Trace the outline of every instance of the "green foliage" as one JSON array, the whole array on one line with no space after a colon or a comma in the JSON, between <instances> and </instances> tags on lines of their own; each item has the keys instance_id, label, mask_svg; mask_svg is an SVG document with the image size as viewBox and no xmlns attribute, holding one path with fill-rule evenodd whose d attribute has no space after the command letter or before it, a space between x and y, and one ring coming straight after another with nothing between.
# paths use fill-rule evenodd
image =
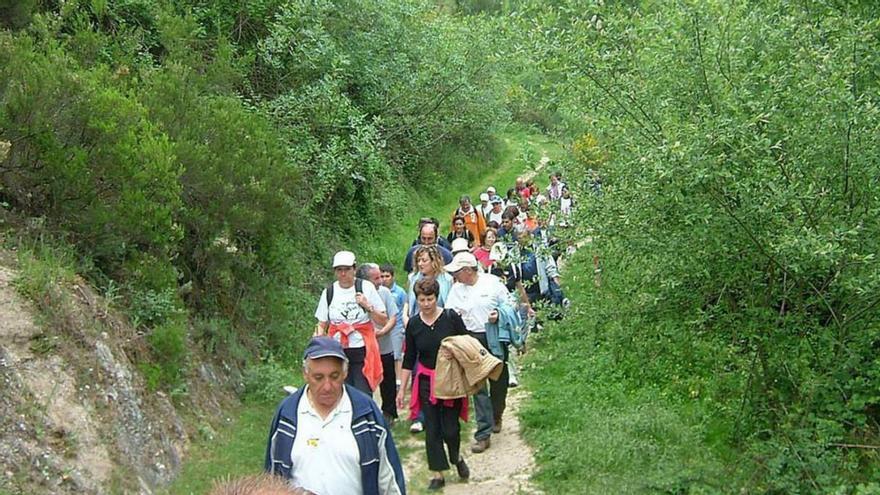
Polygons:
<instances>
[{"instance_id":1,"label":"green foliage","mask_svg":"<svg viewBox=\"0 0 880 495\"><path fill-rule=\"evenodd\" d=\"M144 107L111 85L112 75L104 70L77 71L74 63L57 49L41 55L27 39L14 40L7 36L0 40L0 59L2 63L0 94L0 122L6 139L14 143L3 167L3 196L11 205L35 215L45 216L71 234L71 239L107 270L112 271L130 254L141 251L167 255L182 234L172 220L179 201L178 168L169 143L148 120Z\"/></svg>"},{"instance_id":2,"label":"green foliage","mask_svg":"<svg viewBox=\"0 0 880 495\"><path fill-rule=\"evenodd\" d=\"M186 372L187 358L189 354L187 348L187 332L186 325L179 321L172 321L156 326L147 337L153 358L151 363L142 363L141 368L149 389L154 390L162 388L168 390L172 390L179 386Z\"/></svg>"},{"instance_id":3,"label":"green foliage","mask_svg":"<svg viewBox=\"0 0 880 495\"><path fill-rule=\"evenodd\" d=\"M875 258L880 237L876 191L880 150L874 137L879 132L876 15L858 4L835 5L813 2L696 2L673 6L561 2L550 5L525 4L521 16L538 27L521 37L544 55L548 99L558 105L573 140L573 155L565 170L578 198L578 223L592 227L592 251L602 259L601 287L589 287L584 310L594 321L586 332L604 358L596 367L614 366L614 381L629 390L666 395L674 403L691 400L717 423L704 437L719 438L751 459L754 477L735 478L720 490L795 493L853 489L860 483L876 483L876 451L844 446L874 443L880 432L874 367L880 314L876 309L880 275ZM591 196L589 169L601 170L604 196ZM615 386L578 379L588 391ZM574 271L591 271L589 260L582 260ZM557 474L574 481L575 470ZM589 356L574 353L566 364Z\"/></svg>"},{"instance_id":4,"label":"green foliage","mask_svg":"<svg viewBox=\"0 0 880 495\"><path fill-rule=\"evenodd\" d=\"M51 300L58 286L66 286L73 282L76 276L77 264L75 254L70 250L44 239L21 242L17 247L18 276L14 284L19 293L31 300L38 302Z\"/></svg>"},{"instance_id":5,"label":"green foliage","mask_svg":"<svg viewBox=\"0 0 880 495\"><path fill-rule=\"evenodd\" d=\"M300 386L302 381L298 366L294 369L270 358L265 362L254 365L248 368L243 377L245 389L245 395L249 400L275 404L284 396L283 387L288 385L295 386Z\"/></svg>"}]
</instances>

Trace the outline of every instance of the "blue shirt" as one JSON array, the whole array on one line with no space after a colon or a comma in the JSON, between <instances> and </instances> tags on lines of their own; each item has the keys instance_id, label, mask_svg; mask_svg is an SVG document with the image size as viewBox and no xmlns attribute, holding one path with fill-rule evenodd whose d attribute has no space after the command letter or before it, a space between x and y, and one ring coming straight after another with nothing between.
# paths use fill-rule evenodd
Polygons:
<instances>
[{"instance_id":1,"label":"blue shirt","mask_svg":"<svg viewBox=\"0 0 880 495\"><path fill-rule=\"evenodd\" d=\"M400 331L402 335L404 329L404 323L403 318L404 304L406 301L407 295L405 290L403 289L395 282L390 289L397 305L398 310L397 313L397 319L395 327L395 331Z\"/></svg>"}]
</instances>

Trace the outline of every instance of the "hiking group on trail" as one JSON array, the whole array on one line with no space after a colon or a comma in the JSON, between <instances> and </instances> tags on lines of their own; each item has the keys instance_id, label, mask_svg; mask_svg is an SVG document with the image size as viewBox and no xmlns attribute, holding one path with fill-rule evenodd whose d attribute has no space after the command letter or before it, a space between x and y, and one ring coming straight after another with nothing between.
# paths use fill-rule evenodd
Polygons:
<instances>
[{"instance_id":1,"label":"hiking group on trail","mask_svg":"<svg viewBox=\"0 0 880 495\"><path fill-rule=\"evenodd\" d=\"M405 494L404 472L390 429L408 403L411 433L425 433L425 450L431 475L428 490L439 490L446 484L444 473L454 466L461 481L470 478L470 468L461 453L461 419L467 423L471 401L476 421L471 453L478 454L491 448L491 435L502 430L508 388L517 384L511 346L522 351L529 331L539 329L537 309L547 307L540 317L558 317L567 303L561 289L557 260L562 251L556 230L568 225L573 202L559 172L550 173L547 189L540 191L533 180L518 179L502 199L490 185L475 204L464 194L450 217L449 232L444 236L439 219L426 217L419 220L417 237L403 257L407 289L398 284L393 264L358 263L354 252L338 251L332 259L335 281L326 287L317 301L315 334L307 345L303 360L304 386L283 400L273 420L266 451L265 471L288 480L293 494ZM378 389L380 406L372 398Z\"/></svg>"}]
</instances>

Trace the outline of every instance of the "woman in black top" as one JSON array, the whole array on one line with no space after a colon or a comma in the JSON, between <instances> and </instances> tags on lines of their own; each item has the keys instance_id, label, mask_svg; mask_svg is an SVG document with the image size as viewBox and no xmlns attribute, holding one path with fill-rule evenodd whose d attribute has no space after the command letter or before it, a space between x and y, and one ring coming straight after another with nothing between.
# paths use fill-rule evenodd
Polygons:
<instances>
[{"instance_id":1,"label":"woman in black top","mask_svg":"<svg viewBox=\"0 0 880 495\"><path fill-rule=\"evenodd\" d=\"M431 378L424 372L433 373L440 350L440 341L449 336L467 334L462 318L455 311L445 310L436 304L440 285L431 277L426 277L416 282L413 288L419 308L419 313L408 321L405 336L405 351L402 364L401 387L397 396L398 407L403 408L404 398L413 370L417 370L415 384L421 410L424 414L425 440L429 469L433 472L428 490L438 490L445 485L443 471L449 469L450 463L455 465L460 479L469 478L469 469L460 453L460 428L459 419L463 403L462 399L431 401L432 391ZM444 442L448 451L448 459L444 448Z\"/></svg>"},{"instance_id":2,"label":"woman in black top","mask_svg":"<svg viewBox=\"0 0 880 495\"><path fill-rule=\"evenodd\" d=\"M453 219L452 230L447 236L447 241L451 244L454 239L459 238L467 239L469 248L473 246L474 242L473 234L466 228L464 216L456 215Z\"/></svg>"}]
</instances>

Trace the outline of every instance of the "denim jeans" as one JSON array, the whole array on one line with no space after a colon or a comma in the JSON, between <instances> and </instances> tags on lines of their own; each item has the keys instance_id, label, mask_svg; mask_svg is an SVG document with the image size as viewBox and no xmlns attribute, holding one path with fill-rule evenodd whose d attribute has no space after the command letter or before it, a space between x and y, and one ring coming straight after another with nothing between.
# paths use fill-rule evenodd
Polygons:
<instances>
[{"instance_id":1,"label":"denim jeans","mask_svg":"<svg viewBox=\"0 0 880 495\"><path fill-rule=\"evenodd\" d=\"M502 344L504 365L502 373L498 380L489 380L473 397L477 428L474 434L475 440L484 440L490 437L497 418L501 418L506 407L506 400L509 384L509 376L507 364L508 352L508 344ZM468 333L480 342L488 350L488 345L485 333L472 333Z\"/></svg>"}]
</instances>

